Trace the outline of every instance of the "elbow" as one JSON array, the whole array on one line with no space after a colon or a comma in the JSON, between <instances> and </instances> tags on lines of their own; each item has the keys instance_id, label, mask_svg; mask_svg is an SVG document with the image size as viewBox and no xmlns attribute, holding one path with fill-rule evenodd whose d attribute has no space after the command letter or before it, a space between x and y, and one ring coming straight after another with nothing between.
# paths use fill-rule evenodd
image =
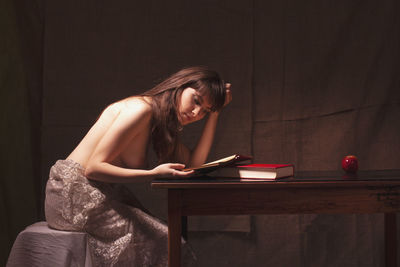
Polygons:
<instances>
[{"instance_id":1,"label":"elbow","mask_svg":"<svg viewBox=\"0 0 400 267\"><path fill-rule=\"evenodd\" d=\"M91 164L88 164L84 172L85 177L88 179L89 179L93 180L96 175L95 167Z\"/></svg>"}]
</instances>

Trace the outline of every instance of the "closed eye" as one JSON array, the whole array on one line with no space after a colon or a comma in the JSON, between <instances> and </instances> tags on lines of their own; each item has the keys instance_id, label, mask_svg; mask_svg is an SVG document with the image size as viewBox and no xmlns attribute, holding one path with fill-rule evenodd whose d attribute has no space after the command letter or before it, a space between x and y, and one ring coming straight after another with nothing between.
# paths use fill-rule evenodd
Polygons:
<instances>
[{"instance_id":1,"label":"closed eye","mask_svg":"<svg viewBox=\"0 0 400 267\"><path fill-rule=\"evenodd\" d=\"M195 96L194 99L194 103L197 105L201 105L201 104L197 96Z\"/></svg>"},{"instance_id":2,"label":"closed eye","mask_svg":"<svg viewBox=\"0 0 400 267\"><path fill-rule=\"evenodd\" d=\"M211 112L211 109L207 107L204 107L203 104L204 102L202 97L196 94L195 93L193 100L194 98L194 103L199 106L201 106L202 112L204 114Z\"/></svg>"}]
</instances>

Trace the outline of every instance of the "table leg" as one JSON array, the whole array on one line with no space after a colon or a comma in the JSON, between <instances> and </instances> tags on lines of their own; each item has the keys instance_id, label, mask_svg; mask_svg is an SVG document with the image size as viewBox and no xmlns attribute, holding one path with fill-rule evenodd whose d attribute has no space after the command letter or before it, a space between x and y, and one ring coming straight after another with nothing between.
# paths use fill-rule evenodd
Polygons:
<instances>
[{"instance_id":1,"label":"table leg","mask_svg":"<svg viewBox=\"0 0 400 267\"><path fill-rule=\"evenodd\" d=\"M181 236L182 226L181 203L181 191L176 189L169 189L168 192L168 267L180 267L181 263Z\"/></svg>"},{"instance_id":2,"label":"table leg","mask_svg":"<svg viewBox=\"0 0 400 267\"><path fill-rule=\"evenodd\" d=\"M396 226L397 228L396 219L396 213L385 213L384 221L385 233L385 261L386 267L396 267L397 265L397 231Z\"/></svg>"},{"instance_id":3,"label":"table leg","mask_svg":"<svg viewBox=\"0 0 400 267\"><path fill-rule=\"evenodd\" d=\"M188 227L187 216L183 216L181 217L182 219L182 236L186 242L188 239Z\"/></svg>"}]
</instances>

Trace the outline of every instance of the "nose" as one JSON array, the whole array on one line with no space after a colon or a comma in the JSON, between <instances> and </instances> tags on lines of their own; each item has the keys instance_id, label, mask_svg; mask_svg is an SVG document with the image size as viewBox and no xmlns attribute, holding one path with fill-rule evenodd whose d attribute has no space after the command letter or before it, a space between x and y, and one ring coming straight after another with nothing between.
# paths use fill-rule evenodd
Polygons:
<instances>
[{"instance_id":1,"label":"nose","mask_svg":"<svg viewBox=\"0 0 400 267\"><path fill-rule=\"evenodd\" d=\"M193 117L197 117L201 112L202 110L201 106L196 106L192 111L192 115Z\"/></svg>"}]
</instances>

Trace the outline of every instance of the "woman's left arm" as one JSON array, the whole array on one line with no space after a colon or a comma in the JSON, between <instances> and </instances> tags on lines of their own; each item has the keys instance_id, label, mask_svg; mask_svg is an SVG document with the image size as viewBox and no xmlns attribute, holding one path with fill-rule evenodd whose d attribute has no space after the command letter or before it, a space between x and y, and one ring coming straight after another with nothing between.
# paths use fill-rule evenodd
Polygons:
<instances>
[{"instance_id":1,"label":"woman's left arm","mask_svg":"<svg viewBox=\"0 0 400 267\"><path fill-rule=\"evenodd\" d=\"M191 153L190 158L188 162L188 167L192 167L199 166L205 163L212 145L217 125L218 121L219 113L217 112L210 113L204 126L202 134L195 147Z\"/></svg>"},{"instance_id":2,"label":"woman's left arm","mask_svg":"<svg viewBox=\"0 0 400 267\"><path fill-rule=\"evenodd\" d=\"M181 151L185 160L187 167L192 167L199 166L205 163L206 161L212 145L217 125L218 122L219 112L211 112L208 117L206 122L201 136L198 142L195 147L191 152L185 147L181 145L182 150ZM232 96L230 88L230 84L226 84L226 97L224 107L231 102Z\"/></svg>"}]
</instances>

